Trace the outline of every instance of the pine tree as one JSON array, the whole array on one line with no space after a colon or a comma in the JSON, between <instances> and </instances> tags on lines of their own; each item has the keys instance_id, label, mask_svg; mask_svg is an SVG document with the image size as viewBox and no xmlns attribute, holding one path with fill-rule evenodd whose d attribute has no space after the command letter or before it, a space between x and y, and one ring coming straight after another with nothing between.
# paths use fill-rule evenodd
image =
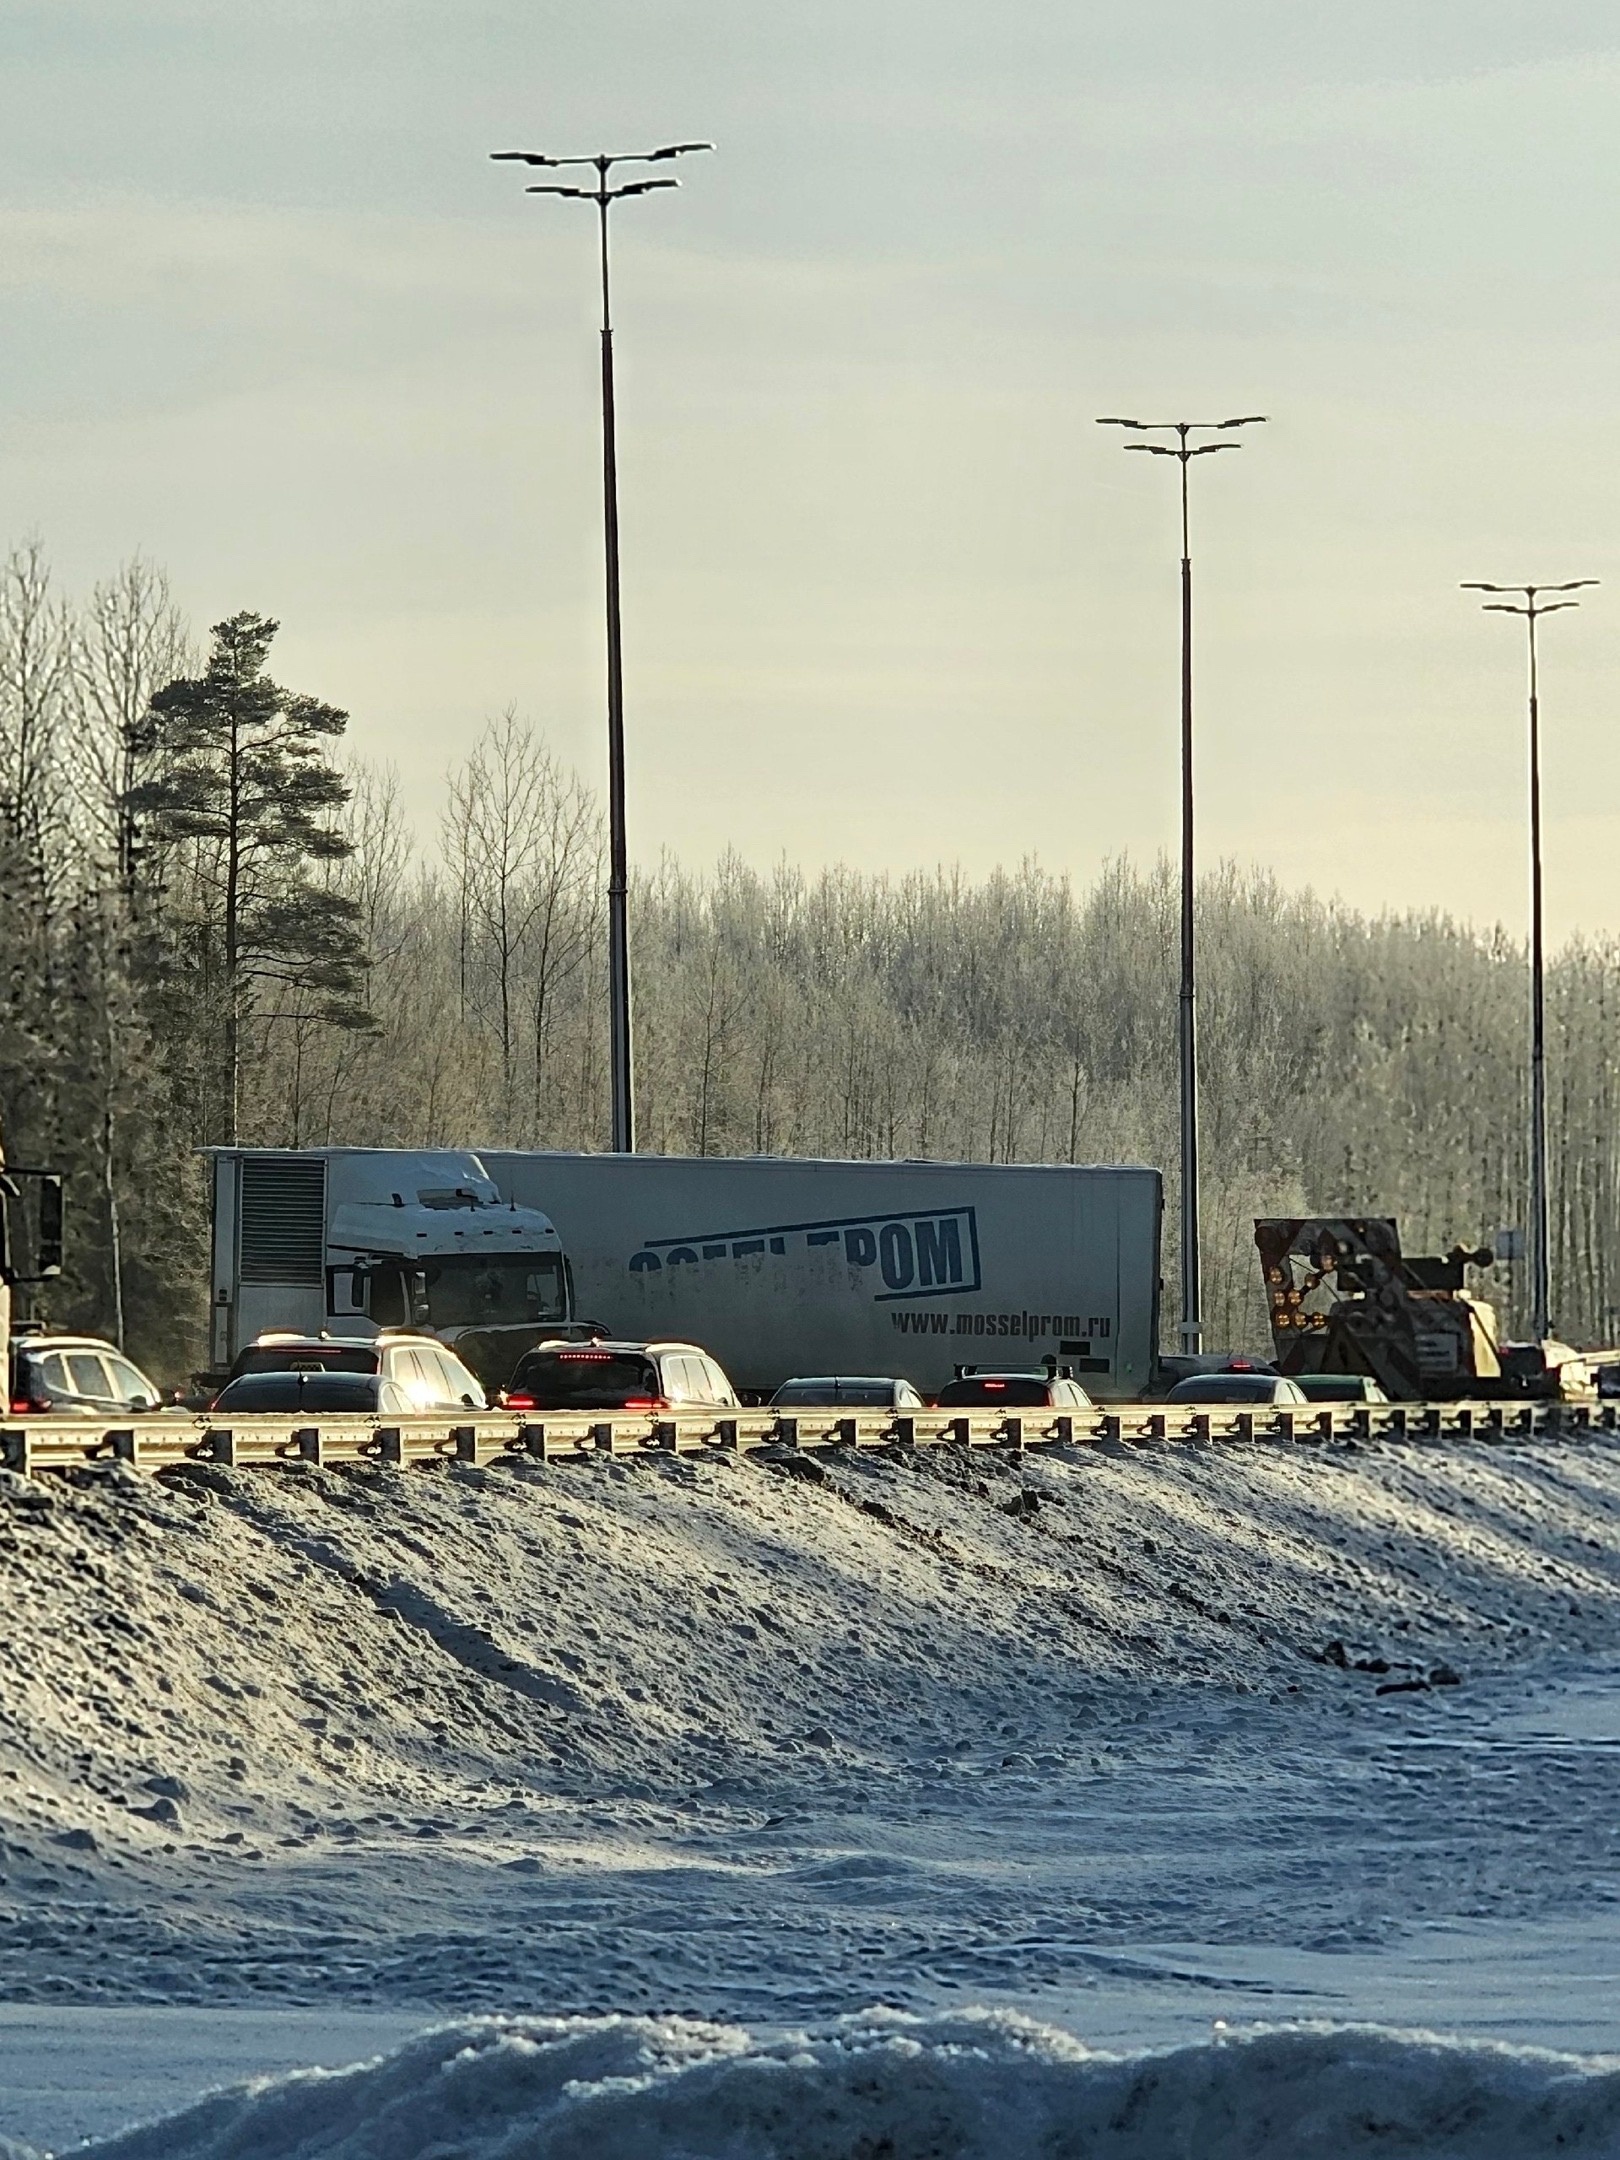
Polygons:
<instances>
[{"instance_id":1,"label":"pine tree","mask_svg":"<svg viewBox=\"0 0 1620 2160\"><path fill-rule=\"evenodd\" d=\"M314 698L286 690L269 678L265 664L278 624L246 611L214 626L206 672L166 684L152 699L154 772L131 792L130 808L149 823L149 837L166 871L169 913L190 911L183 935L167 945L171 962L190 972L203 1012L218 1016L207 1136L232 1144L237 1138L244 1040L265 985L279 985L303 1014L350 1030L370 1025L360 996L366 962L356 902L312 872L347 856L352 848L337 819L351 791L323 752L345 728L348 715Z\"/></svg>"}]
</instances>

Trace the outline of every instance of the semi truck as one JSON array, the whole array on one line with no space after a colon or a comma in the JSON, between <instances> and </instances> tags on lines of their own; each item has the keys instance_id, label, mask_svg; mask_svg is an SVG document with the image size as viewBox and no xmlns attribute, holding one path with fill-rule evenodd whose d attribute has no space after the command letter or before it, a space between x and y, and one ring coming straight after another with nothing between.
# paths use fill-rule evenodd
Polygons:
<instances>
[{"instance_id":1,"label":"semi truck","mask_svg":"<svg viewBox=\"0 0 1620 2160\"><path fill-rule=\"evenodd\" d=\"M488 1386L501 1386L523 1348L546 1337L599 1331L626 1339L689 1339L712 1353L747 1394L762 1397L791 1375L898 1374L931 1393L967 1364L1031 1367L1053 1359L1103 1401L1142 1395L1153 1375L1158 1335L1161 1176L1152 1168L586 1154L546 1151L256 1150L214 1150L213 1366L221 1371L256 1332L276 1327L364 1334L386 1326L425 1326L452 1343Z\"/></svg>"},{"instance_id":2,"label":"semi truck","mask_svg":"<svg viewBox=\"0 0 1620 2160\"><path fill-rule=\"evenodd\" d=\"M258 1333L275 1330L371 1336L386 1328L420 1328L453 1345L487 1385L501 1383L522 1350L541 1337L575 1331L569 1270L559 1235L546 1213L502 1196L477 1155L469 1151L336 1148L301 1150L213 1148L211 1371L217 1378Z\"/></svg>"}]
</instances>

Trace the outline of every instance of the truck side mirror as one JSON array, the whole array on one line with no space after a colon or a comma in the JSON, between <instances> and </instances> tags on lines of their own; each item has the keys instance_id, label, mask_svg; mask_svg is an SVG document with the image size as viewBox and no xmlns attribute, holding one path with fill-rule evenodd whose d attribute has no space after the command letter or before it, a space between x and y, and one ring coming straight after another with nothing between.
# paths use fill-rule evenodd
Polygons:
<instances>
[{"instance_id":1,"label":"truck side mirror","mask_svg":"<svg viewBox=\"0 0 1620 2160\"><path fill-rule=\"evenodd\" d=\"M431 1317L426 1273L422 1270L414 1270L409 1275L409 1313L410 1325L415 1327L428 1325Z\"/></svg>"},{"instance_id":2,"label":"truck side mirror","mask_svg":"<svg viewBox=\"0 0 1620 2160\"><path fill-rule=\"evenodd\" d=\"M372 1273L363 1263L350 1266L341 1265L328 1267L326 1271L327 1285L327 1314L336 1317L351 1313L362 1313L369 1310L369 1289ZM345 1285L348 1302L346 1307L340 1303L339 1285Z\"/></svg>"},{"instance_id":3,"label":"truck side mirror","mask_svg":"<svg viewBox=\"0 0 1620 2160\"><path fill-rule=\"evenodd\" d=\"M62 1273L64 1253L64 1225L63 1180L59 1174L44 1173L40 1181L38 1252L38 1269L41 1280L57 1277Z\"/></svg>"},{"instance_id":4,"label":"truck side mirror","mask_svg":"<svg viewBox=\"0 0 1620 2160\"><path fill-rule=\"evenodd\" d=\"M45 1281L60 1276L63 1265L63 1178L60 1173L16 1168L0 1174L0 1281L10 1284ZM20 1273L21 1256L16 1237L22 1198L21 1178L36 1180L39 1193L34 1244L36 1263L33 1273Z\"/></svg>"}]
</instances>

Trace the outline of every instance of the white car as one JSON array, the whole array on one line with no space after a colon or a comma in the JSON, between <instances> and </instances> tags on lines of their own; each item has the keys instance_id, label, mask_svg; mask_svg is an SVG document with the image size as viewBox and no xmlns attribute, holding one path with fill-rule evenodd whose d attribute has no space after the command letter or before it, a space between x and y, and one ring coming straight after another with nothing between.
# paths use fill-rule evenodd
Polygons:
<instances>
[{"instance_id":1,"label":"white car","mask_svg":"<svg viewBox=\"0 0 1620 2160\"><path fill-rule=\"evenodd\" d=\"M238 1355L229 1375L230 1382L249 1374L276 1372L312 1373L333 1372L377 1375L397 1388L413 1412L426 1413L447 1409L489 1407L486 1391L468 1367L444 1344L425 1334L385 1331L370 1339L273 1331L262 1334Z\"/></svg>"}]
</instances>

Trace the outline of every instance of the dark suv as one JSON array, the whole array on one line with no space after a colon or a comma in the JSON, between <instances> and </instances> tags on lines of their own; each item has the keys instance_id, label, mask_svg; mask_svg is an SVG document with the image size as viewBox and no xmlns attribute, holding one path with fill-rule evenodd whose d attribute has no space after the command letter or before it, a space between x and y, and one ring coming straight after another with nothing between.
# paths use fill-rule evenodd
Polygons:
<instances>
[{"instance_id":1,"label":"dark suv","mask_svg":"<svg viewBox=\"0 0 1620 2160\"><path fill-rule=\"evenodd\" d=\"M8 1399L11 1414L111 1417L156 1411L164 1407L161 1392L144 1373L110 1343L91 1337L26 1329L12 1332Z\"/></svg>"},{"instance_id":2,"label":"dark suv","mask_svg":"<svg viewBox=\"0 0 1620 2160\"><path fill-rule=\"evenodd\" d=\"M539 1345L521 1357L501 1401L506 1408L557 1411L647 1411L688 1407L738 1408L738 1396L720 1366L700 1348L686 1343L597 1341L585 1346L557 1341Z\"/></svg>"}]
</instances>

